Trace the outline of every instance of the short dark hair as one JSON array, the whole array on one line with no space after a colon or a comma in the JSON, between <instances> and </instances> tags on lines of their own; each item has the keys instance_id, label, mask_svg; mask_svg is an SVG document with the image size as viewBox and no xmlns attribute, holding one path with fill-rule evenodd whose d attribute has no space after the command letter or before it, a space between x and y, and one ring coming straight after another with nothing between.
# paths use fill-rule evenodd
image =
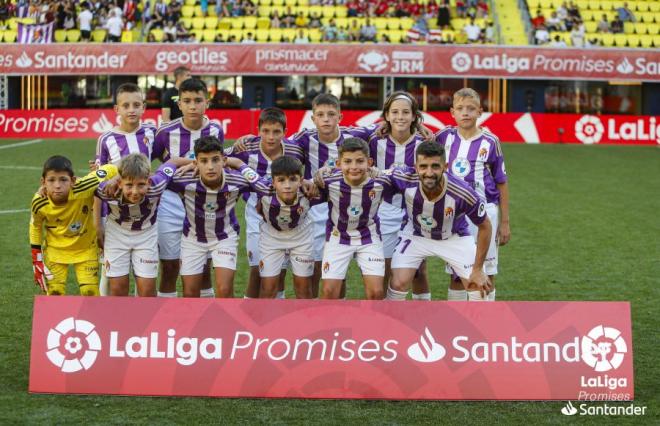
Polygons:
<instances>
[{"instance_id":1,"label":"short dark hair","mask_svg":"<svg viewBox=\"0 0 660 426\"><path fill-rule=\"evenodd\" d=\"M312 103L312 109L313 109L320 105L329 105L335 108L339 111L340 109L340 102L337 97L330 93L322 93L313 98Z\"/></svg>"},{"instance_id":2,"label":"short dark hair","mask_svg":"<svg viewBox=\"0 0 660 426\"><path fill-rule=\"evenodd\" d=\"M361 151L365 156L369 157L370 150L368 145L366 141L360 138L354 137L351 137L344 139L342 144L339 148L339 156L342 156L344 153Z\"/></svg>"},{"instance_id":3,"label":"short dark hair","mask_svg":"<svg viewBox=\"0 0 660 426\"><path fill-rule=\"evenodd\" d=\"M190 72L190 69L184 66L178 66L173 72L173 74L175 78L176 79L185 74Z\"/></svg>"},{"instance_id":4,"label":"short dark hair","mask_svg":"<svg viewBox=\"0 0 660 426\"><path fill-rule=\"evenodd\" d=\"M138 85L134 83L124 83L117 87L115 94L115 104L117 101L117 99L120 94L125 93L138 93L142 94L142 91Z\"/></svg>"},{"instance_id":5,"label":"short dark hair","mask_svg":"<svg viewBox=\"0 0 660 426\"><path fill-rule=\"evenodd\" d=\"M441 145L436 142L432 141L427 141L419 144L416 150L416 158L420 156L429 157L436 157L438 156L445 159L445 148Z\"/></svg>"},{"instance_id":6,"label":"short dark hair","mask_svg":"<svg viewBox=\"0 0 660 426\"><path fill-rule=\"evenodd\" d=\"M302 175L302 169L303 165L298 159L288 156L284 155L279 157L272 162L271 169L271 174L273 177L278 176L283 176Z\"/></svg>"},{"instance_id":7,"label":"short dark hair","mask_svg":"<svg viewBox=\"0 0 660 426\"><path fill-rule=\"evenodd\" d=\"M262 110L259 117L258 126L260 129L262 125L266 123L274 123L282 125L282 129L286 129L286 116L283 110L279 108L275 107L270 107Z\"/></svg>"},{"instance_id":8,"label":"short dark hair","mask_svg":"<svg viewBox=\"0 0 660 426\"><path fill-rule=\"evenodd\" d=\"M178 90L180 95L184 92L202 92L206 95L208 92L207 87L203 80L195 78L189 78L191 79L184 80L181 84Z\"/></svg>"},{"instance_id":9,"label":"short dark hair","mask_svg":"<svg viewBox=\"0 0 660 426\"><path fill-rule=\"evenodd\" d=\"M71 161L66 157L59 155L49 157L44 164L42 172L42 177L45 179L47 172L51 171L58 172L67 172L71 178L74 174L73 167Z\"/></svg>"},{"instance_id":10,"label":"short dark hair","mask_svg":"<svg viewBox=\"0 0 660 426\"><path fill-rule=\"evenodd\" d=\"M223 155L223 146L221 141L217 137L213 136L205 136L196 140L194 144L194 152L196 156L200 153L207 153L219 151Z\"/></svg>"}]
</instances>

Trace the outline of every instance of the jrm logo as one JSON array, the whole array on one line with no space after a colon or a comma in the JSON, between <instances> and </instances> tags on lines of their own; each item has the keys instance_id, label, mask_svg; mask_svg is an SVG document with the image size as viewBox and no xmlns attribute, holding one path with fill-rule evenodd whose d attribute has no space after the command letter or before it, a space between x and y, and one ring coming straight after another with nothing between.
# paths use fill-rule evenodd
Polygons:
<instances>
[{"instance_id":1,"label":"jrm logo","mask_svg":"<svg viewBox=\"0 0 660 426\"><path fill-rule=\"evenodd\" d=\"M395 73L411 74L412 73L420 73L424 71L424 52L420 51L394 51L392 54L392 67L391 71Z\"/></svg>"}]
</instances>

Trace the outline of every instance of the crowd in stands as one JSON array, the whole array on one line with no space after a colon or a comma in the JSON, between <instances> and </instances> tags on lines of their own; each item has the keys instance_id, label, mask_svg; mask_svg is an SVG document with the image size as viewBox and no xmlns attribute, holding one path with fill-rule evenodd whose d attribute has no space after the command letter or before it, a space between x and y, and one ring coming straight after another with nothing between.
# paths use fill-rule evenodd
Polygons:
<instances>
[{"instance_id":1,"label":"crowd in stands","mask_svg":"<svg viewBox=\"0 0 660 426\"><path fill-rule=\"evenodd\" d=\"M387 18L405 18L413 23L396 42L463 43L492 43L495 38L495 27L489 20L489 6L486 0L455 0L455 7L450 6L450 0L307 0L308 6L346 7L345 16L348 20L338 24L336 20L309 8L304 12L291 7L274 8L267 16L269 29L296 29L295 35L281 38L283 42L305 43L318 41L329 42L390 42L388 33L375 25L372 19ZM135 29L140 40L157 42L189 42L201 39L187 20L183 19L183 8L191 5L190 0L0 0L0 29L5 29L7 20L11 18L27 18L34 23L54 23L56 30L80 30L80 41L89 41L93 31L103 30L105 41L118 42L122 40L122 33ZM202 0L195 3L195 7L201 9L202 17L217 16L219 23L225 18L259 16L263 19L260 9L253 0ZM212 42L256 42L256 30L241 35L237 38L235 34L224 36L220 32ZM312 40L307 33L311 30L321 31L321 40ZM459 18L461 22L458 27L452 24L452 18ZM360 23L349 18L364 18Z\"/></svg>"},{"instance_id":2,"label":"crowd in stands","mask_svg":"<svg viewBox=\"0 0 660 426\"><path fill-rule=\"evenodd\" d=\"M539 8L531 20L535 45L548 45L554 47L566 47L568 44L566 39L559 35L550 35L554 33L569 33L570 44L574 47L589 47L603 45L598 37L589 38L595 34L624 34L624 25L628 22L636 22L635 15L626 2L615 9L615 13L608 17L607 13L593 12L599 14L592 17L598 23L592 23L591 31L587 31L579 9L575 1L564 2L548 16Z\"/></svg>"}]
</instances>

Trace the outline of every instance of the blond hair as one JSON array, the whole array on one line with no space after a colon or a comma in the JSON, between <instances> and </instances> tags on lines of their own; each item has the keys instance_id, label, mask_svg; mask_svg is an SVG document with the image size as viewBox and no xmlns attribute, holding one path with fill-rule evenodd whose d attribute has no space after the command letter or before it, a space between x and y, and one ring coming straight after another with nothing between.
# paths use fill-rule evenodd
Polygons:
<instances>
[{"instance_id":1,"label":"blond hair","mask_svg":"<svg viewBox=\"0 0 660 426\"><path fill-rule=\"evenodd\" d=\"M481 105L480 97L479 95L474 89L470 88L462 88L453 94L453 103L460 99L466 98L470 98L474 100L480 105Z\"/></svg>"},{"instance_id":2,"label":"blond hair","mask_svg":"<svg viewBox=\"0 0 660 426\"><path fill-rule=\"evenodd\" d=\"M121 159L118 169L118 173L122 179L139 179L143 178L145 179L149 177L151 172L151 168L149 160L145 155L138 153L133 153Z\"/></svg>"}]
</instances>

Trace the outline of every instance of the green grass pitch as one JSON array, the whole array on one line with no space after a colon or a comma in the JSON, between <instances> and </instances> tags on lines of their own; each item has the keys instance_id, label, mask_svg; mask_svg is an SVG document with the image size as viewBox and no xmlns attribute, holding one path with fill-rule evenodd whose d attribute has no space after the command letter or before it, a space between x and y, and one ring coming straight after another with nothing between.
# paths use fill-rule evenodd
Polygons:
<instances>
[{"instance_id":1,"label":"green grass pitch","mask_svg":"<svg viewBox=\"0 0 660 426\"><path fill-rule=\"evenodd\" d=\"M570 420L585 422L659 423L660 393L658 322L660 291L660 153L657 147L569 146L551 145L527 146L505 143L504 149L510 181L512 241L501 249L500 274L498 281L498 300L552 300L631 301L632 309L636 404L649 406L645 418L583 417ZM41 164L49 155L58 154L68 155L82 176L95 149L95 140L68 141L46 140L39 143L10 146L22 140L0 140L0 181L4 186L0 200L0 257L2 264L2 282L0 342L0 421L4 424L148 423L152 424L241 423L279 424L320 423L392 424L489 423L505 424L538 423L564 424L568 420L559 412L564 402L414 402L238 399L31 395L27 393L32 306L32 299L38 290L33 284L27 229L30 200L39 182ZM438 260L431 263L429 272L435 299L445 299L447 278ZM235 293L242 296L247 274L245 252L242 247ZM349 284L349 298L361 298L362 290L354 269Z\"/></svg>"}]
</instances>

